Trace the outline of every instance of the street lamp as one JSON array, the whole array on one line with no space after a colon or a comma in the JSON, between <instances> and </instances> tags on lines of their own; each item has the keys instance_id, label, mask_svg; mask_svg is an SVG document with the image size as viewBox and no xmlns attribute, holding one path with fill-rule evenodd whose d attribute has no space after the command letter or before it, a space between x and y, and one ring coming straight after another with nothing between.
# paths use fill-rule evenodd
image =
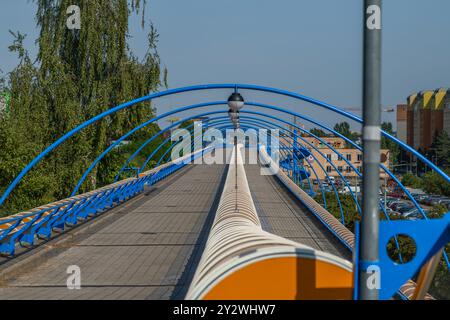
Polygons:
<instances>
[{"instance_id":1,"label":"street lamp","mask_svg":"<svg viewBox=\"0 0 450 320\"><path fill-rule=\"evenodd\" d=\"M233 111L231 108L228 112L229 116L232 121L234 120L238 120L239 118L240 112L238 111Z\"/></svg>"},{"instance_id":2,"label":"street lamp","mask_svg":"<svg viewBox=\"0 0 450 320\"><path fill-rule=\"evenodd\" d=\"M228 101L228 105L233 112L239 112L239 110L241 110L244 105L245 102L243 98L240 94L240 93L235 92L229 97Z\"/></svg>"}]
</instances>

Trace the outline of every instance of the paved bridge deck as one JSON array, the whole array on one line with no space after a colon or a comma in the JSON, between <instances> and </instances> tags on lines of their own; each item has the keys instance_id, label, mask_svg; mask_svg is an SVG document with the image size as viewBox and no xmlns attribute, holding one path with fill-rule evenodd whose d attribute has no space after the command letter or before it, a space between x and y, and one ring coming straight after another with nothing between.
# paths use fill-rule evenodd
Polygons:
<instances>
[{"instance_id":1,"label":"paved bridge deck","mask_svg":"<svg viewBox=\"0 0 450 320\"><path fill-rule=\"evenodd\" d=\"M19 257L6 264L9 271L5 273L5 265L0 265L0 299L183 299L201 254L215 212L226 171L226 166L191 165L187 167L126 204L107 213L29 253L30 257ZM264 228L268 231L324 251L348 258L348 253L299 203L278 181L276 177L260 176L258 165L246 165L247 176L257 209ZM66 285L67 275L66 270L71 264L81 267L81 290L68 290Z\"/></svg>"},{"instance_id":2,"label":"paved bridge deck","mask_svg":"<svg viewBox=\"0 0 450 320\"><path fill-rule=\"evenodd\" d=\"M193 274L195 270L188 270L195 265L195 259L202 250L196 250L208 235L204 228L209 213L214 206L217 192L224 174L225 166L199 166L189 166L134 200L94 220L80 230L72 230L62 238L46 245L53 247L45 257L37 258L30 257L31 261L18 261L28 265L22 267L16 266L13 274L0 276L0 299L159 299L182 298L189 283L189 274ZM66 285L67 275L66 270L69 265L78 265L81 270L81 290L68 290Z\"/></svg>"},{"instance_id":3,"label":"paved bridge deck","mask_svg":"<svg viewBox=\"0 0 450 320\"><path fill-rule=\"evenodd\" d=\"M347 249L312 215L290 191L281 184L276 176L266 176L260 175L260 167L257 165L246 165L245 168L252 196L264 230L291 240L307 245L315 249L333 254L351 260L351 255L348 249Z\"/></svg>"}]
</instances>

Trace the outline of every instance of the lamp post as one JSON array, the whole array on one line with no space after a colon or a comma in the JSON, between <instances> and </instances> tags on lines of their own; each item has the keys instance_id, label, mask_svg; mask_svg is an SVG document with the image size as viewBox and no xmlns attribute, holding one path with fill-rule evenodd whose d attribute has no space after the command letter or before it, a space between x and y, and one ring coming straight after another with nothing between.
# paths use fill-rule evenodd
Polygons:
<instances>
[{"instance_id":1,"label":"lamp post","mask_svg":"<svg viewBox=\"0 0 450 320\"><path fill-rule=\"evenodd\" d=\"M228 99L228 103L229 109L230 107L229 114L230 118L234 125L235 129L236 130L240 128L239 118L239 114L240 110L244 107L245 101L241 94L237 92L233 92Z\"/></svg>"},{"instance_id":2,"label":"lamp post","mask_svg":"<svg viewBox=\"0 0 450 320\"><path fill-rule=\"evenodd\" d=\"M229 97L228 101L228 105L230 109L229 114L232 122L233 122L235 130L238 130L240 127L239 116L239 112L243 107L245 102L242 96L236 91ZM234 138L235 158L235 164L237 167L237 151L238 153L237 144L237 137L236 134ZM238 180L237 174L238 170L235 170L236 174L235 181L236 181L236 185L235 187L237 191L237 178ZM236 212L237 210L237 201L236 203Z\"/></svg>"},{"instance_id":3,"label":"lamp post","mask_svg":"<svg viewBox=\"0 0 450 320\"><path fill-rule=\"evenodd\" d=\"M364 151L363 184L363 212L361 222L359 257L358 265L359 269L359 283L358 298L364 300L379 300L379 275L379 220L378 197L380 184L379 173L381 141L381 39L382 32L381 11L382 0L364 0L364 55L363 78L363 147Z\"/></svg>"}]
</instances>

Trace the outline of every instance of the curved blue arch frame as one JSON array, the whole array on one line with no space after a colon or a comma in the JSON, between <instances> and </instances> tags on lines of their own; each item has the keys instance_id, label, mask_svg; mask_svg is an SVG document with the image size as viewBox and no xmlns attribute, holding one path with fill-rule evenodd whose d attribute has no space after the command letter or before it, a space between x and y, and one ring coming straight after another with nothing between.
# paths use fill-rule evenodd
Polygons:
<instances>
[{"instance_id":1,"label":"curved blue arch frame","mask_svg":"<svg viewBox=\"0 0 450 320\"><path fill-rule=\"evenodd\" d=\"M313 156L322 170L326 176L332 187L338 203L340 210L341 216L341 220L345 225L345 216L340 200L339 195L334 185L333 185L330 177L326 171L318 160L315 156ZM299 138L303 140L302 138L291 131L278 125L279 124L272 124L276 126L280 129L286 131L295 135ZM327 158L322 154L321 154L324 159L329 162L330 160ZM348 188L350 189L350 188L345 178L343 178ZM356 198L353 193L353 198L355 202L358 202ZM260 127L258 127L254 126L250 128L256 129ZM322 184L321 187L323 197L324 197ZM249 118L249 120L246 120L246 123L251 123ZM254 122L258 121L255 118ZM261 122L264 120L258 120ZM217 113L222 113L218 111ZM266 123L271 123L266 121ZM308 143L305 139L304 141ZM243 119L244 120L242 116L241 119ZM325 202L326 204L326 200L324 200Z\"/></svg>"},{"instance_id":2,"label":"curved blue arch frame","mask_svg":"<svg viewBox=\"0 0 450 320\"><path fill-rule=\"evenodd\" d=\"M311 168L315 175L317 180L319 181L319 185L324 203L325 209L327 206L327 204L322 184L319 179L317 174L314 168L312 166ZM227 116L222 116L224 117L220 117L212 118L208 119L208 126L205 126L205 128L212 125L213 124L217 126L218 122L214 122L215 119L221 119L225 120L230 118ZM147 164L157 151L161 148L163 144L167 143L169 139L168 139L164 142L147 158L146 162ZM158 166L167 154L177 143L175 143L162 155L158 161L158 164L155 166ZM311 183L309 177L307 177L309 185L310 185L311 193L312 191ZM295 146L293 147L303 154L303 151ZM193 126L193 124L189 125L186 129ZM223 123L227 123L230 121L223 121ZM295 153L294 156L296 156ZM302 166L303 168L303 163Z\"/></svg>"},{"instance_id":3,"label":"curved blue arch frame","mask_svg":"<svg viewBox=\"0 0 450 320\"><path fill-rule=\"evenodd\" d=\"M316 150L326 161L330 163L345 183L353 198L357 206L359 212L361 213L361 208L357 200L346 179L338 169L320 150L310 143L296 135L296 136ZM301 128L293 123L275 116L265 114L260 112L243 110L242 113L252 114L267 117L294 126L301 131L304 132L327 145L324 140L306 130ZM225 113L225 111L215 111L211 112L206 112L199 115L192 116L179 121L173 125L159 132L158 135L183 122L197 117L210 115L212 114ZM80 180L75 191L79 188L95 165L108 153L105 151L96 159ZM220 102L216 101L216 102L205 103L181 108L181 109L190 108L200 108L204 107L224 104L224 102ZM129 158L121 170L131 161L130 158L134 158L146 145L155 139L155 136L143 143L139 149ZM331 146L327 146L337 154L340 155L347 164L360 176L361 176L358 170L335 149ZM280 110L283 109L273 106L250 102L249 105L265 108ZM146 165L149 159L147 159L140 171L144 171ZM329 181L332 182L324 168L321 168L325 173ZM337 194L337 192L333 184L331 183L332 187ZM339 205L342 212L341 205L339 200ZM115 142L120 143L120 139ZM110 147L110 148L114 147L114 144ZM294 134L291 130L290 133ZM320 162L317 163L321 166ZM145 123L143 126L148 124ZM169 113L177 112L175 111Z\"/></svg>"},{"instance_id":4,"label":"curved blue arch frame","mask_svg":"<svg viewBox=\"0 0 450 320\"><path fill-rule=\"evenodd\" d=\"M320 141L324 142L322 139L312 134L308 131L303 129L292 123L282 120L281 120L276 117L270 116L256 112L252 111L244 111L241 113L248 113L260 115L275 119L297 127L301 131L313 136ZM345 216L343 213L341 204L339 196L337 192L332 183L331 184L333 187L337 200L341 210L341 220L345 225ZM287 130L283 127L276 125L276 126L285 131L287 131L304 141L314 148L319 152L314 146L297 135L291 131ZM390 218L381 204L379 208L383 211L384 215L389 222ZM264 122L264 120L251 118L243 116L241 119L247 118L250 121L260 121ZM336 153L344 159L343 155L332 147L330 145L326 144ZM356 173L360 175L356 168L347 161L344 161L351 166ZM321 168L331 183L331 179L322 166ZM351 190L345 178L340 174L347 187ZM398 240L396 236L395 239L396 247L399 248ZM355 197L353 193L352 194L353 198L356 204L358 205L357 199ZM324 128L331 132L338 133L329 128L325 127ZM321 154L323 158L329 162L329 159L322 154ZM400 261L403 260L400 252L399 255ZM322 186L320 185L323 197L324 197L323 190ZM218 111L214 113L225 113L222 111ZM274 123L265 121L267 123L275 125ZM383 167L386 172L390 171ZM340 171L335 168L336 171L340 173ZM445 256L446 260L449 259ZM252 128L258 128L257 126ZM314 157L316 161L318 159ZM351 141L352 145L354 143ZM160 162L162 158L158 161ZM360 214L362 212L359 210Z\"/></svg>"},{"instance_id":5,"label":"curved blue arch frame","mask_svg":"<svg viewBox=\"0 0 450 320\"><path fill-rule=\"evenodd\" d=\"M43 152L31 161L19 174L8 187L0 198L0 204L1 206L12 191L28 172L48 154L65 141L83 129L107 116L134 105L143 102L157 98L187 92L218 89L248 90L261 91L289 97L310 103L334 112L357 122L362 123L362 119L350 113L340 109L330 104L296 93L268 87L244 84L212 84L210 85L199 85L173 89L148 95L131 101L112 108L96 116L73 129L46 148ZM382 131L382 135L395 142L407 151L411 153L435 171L450 184L450 178L445 173L422 155L406 144L394 137ZM282 112L290 113L295 116L297 113L285 110Z\"/></svg>"},{"instance_id":6,"label":"curved blue arch frame","mask_svg":"<svg viewBox=\"0 0 450 320\"><path fill-rule=\"evenodd\" d=\"M212 85L205 85L193 86L169 90L157 93L151 94L141 98L133 100L110 109L105 112L90 119L67 133L53 143L27 165L10 184L0 198L0 206L3 204L10 194L30 170L51 152L68 139L82 130L109 115L113 114L118 111L132 106L136 104L157 98L187 92L206 90L227 89L236 90L250 90L266 92L289 97L310 103L341 115L358 123L362 123L362 119L327 103L307 97L303 95L283 90L260 86L241 84L214 84ZM447 183L450 183L450 177L444 172L421 154L409 146L398 139L382 131L382 135L389 140L394 142L404 150L408 152L439 174ZM401 183L386 167L380 166L403 190L422 214L425 220L429 218L421 207L405 187ZM270 109L297 116L302 117L298 113L275 107ZM345 140L360 150L361 148L345 137L341 136ZM450 264L448 258L444 250L444 255L446 258L447 265ZM136 128L127 137L140 129ZM111 150L105 150L104 154L106 154ZM179 108L177 112L183 112ZM322 127L322 125L316 122L316 124Z\"/></svg>"},{"instance_id":7,"label":"curved blue arch frame","mask_svg":"<svg viewBox=\"0 0 450 320\"><path fill-rule=\"evenodd\" d=\"M334 167L341 177L350 191L355 202L357 204L358 210L361 213L360 207L354 194L351 190L346 180L339 171L330 160L313 145L296 134L289 130L278 125L275 126L294 135L298 138L307 143L317 151L318 151L321 156ZM344 224L345 222L345 217L338 193L332 182L330 177L326 171L320 163L316 157L314 157L317 162L326 176L332 187L339 205L341 213L341 219ZM257 112L243 111L243 113L250 113L259 115L266 116L265 114ZM324 201L324 205L326 202L323 190L323 186L320 184ZM259 119L251 119L247 117L250 120L258 121L256 120L264 121L270 124L271 122ZM297 128L310 135L311 133L299 127ZM225 111L215 111L214 114L225 113ZM311 135L318 139L322 142L324 142L321 138ZM331 147L336 153L342 156L338 151ZM189 118L187 118L178 122L182 123ZM207 114L211 114L211 112L201 114L201 116ZM274 119L282 120L275 117L271 117ZM290 122L286 122L286 123L294 125L294 124ZM149 160L150 156L146 161L146 164ZM190 117L193 118L200 116L198 115L194 116L196 117ZM144 144L148 144L145 141ZM356 169L352 166L355 171Z\"/></svg>"},{"instance_id":8,"label":"curved blue arch frame","mask_svg":"<svg viewBox=\"0 0 450 320\"><path fill-rule=\"evenodd\" d=\"M326 201L324 189L315 169L312 166L310 167L314 174L319 184L319 187L321 191L322 197L324 203L324 207L327 208L327 203ZM298 151L304 155L305 157L305 155L301 149L296 146L293 146L293 150ZM297 156L294 152L293 156L294 155L302 166L303 169L305 170L301 160L297 158ZM310 180L310 177L307 177L310 188L310 191L313 192ZM248 128L245 124L241 127L252 129L257 128L253 126ZM285 156L288 154L287 151L280 150L280 152L284 154ZM288 148L288 146L282 142L280 140L280 144ZM231 125L227 127L226 126L223 128L227 128L232 129ZM318 159L317 158L313 156L316 160ZM214 123L215 126L218 123ZM272 128L270 129L274 129L276 128Z\"/></svg>"},{"instance_id":9,"label":"curved blue arch frame","mask_svg":"<svg viewBox=\"0 0 450 320\"><path fill-rule=\"evenodd\" d=\"M338 203L340 210L341 217L341 221L344 225L345 223L345 216L338 192L333 183L329 175L318 159L313 155L312 156L316 159L317 163L322 170L326 176L328 181L329 181L334 193ZM246 119L242 116L240 117L242 123L248 126L251 125L256 125L251 127L249 128L257 129L258 122L255 120L256 121ZM291 131L279 125L272 123L270 124L272 124L279 127L279 129L283 130L290 133L294 134L296 134ZM331 161L319 151L318 151L322 156L323 157L328 161ZM350 191L350 188L345 178L343 178L344 181L349 189ZM303 141L307 143L309 143L308 142L300 137L301 136L295 135ZM358 202L357 201L356 197L352 194L355 202ZM264 120L260 120L258 121L262 121Z\"/></svg>"},{"instance_id":10,"label":"curved blue arch frame","mask_svg":"<svg viewBox=\"0 0 450 320\"><path fill-rule=\"evenodd\" d=\"M229 116L221 116L223 117L219 117L209 118L208 121L207 125L202 128L206 129L211 126L216 125L222 124L229 123ZM172 149L174 147L179 143L181 143L181 141L172 145L160 158L155 166L156 168L162 162L165 157ZM168 139L158 146L158 147L147 159L145 163L148 163L153 157L156 152L161 149L161 147L165 144L170 140L171 140L169 137ZM313 192L309 176L306 176L309 184L311 194ZM194 124L192 124L185 128L183 128L187 130L190 128L194 126ZM316 176L317 180L319 180L317 174L314 169L313 167L312 169ZM303 164L301 161L300 164L304 170ZM194 141L193 144L199 138L197 137ZM297 148L301 153L303 153L303 151ZM294 154L294 158L295 156L299 161L296 154ZM191 129L190 133L191 135L193 131ZM216 120L223 120L221 121L214 121ZM287 154L286 151L285 154Z\"/></svg>"},{"instance_id":11,"label":"curved blue arch frame","mask_svg":"<svg viewBox=\"0 0 450 320\"><path fill-rule=\"evenodd\" d=\"M160 97L188 92L204 90L229 89L234 90L252 90L272 93L289 97L310 103L341 115L358 123L362 123L362 119L345 111L339 109L332 105L296 93L267 87L241 84L215 84L211 85L205 85L193 86L169 90L148 95L117 106L85 122L67 133L53 143L27 165L10 184L0 198L0 207L27 173L47 155L68 139L80 131L109 115L113 114L118 111L132 106L136 104L154 99ZM398 139L382 131L382 135L389 140L394 142L404 150L408 152L439 174L447 183L450 183L450 177L444 172L421 154L409 146ZM405 193L419 210L425 219L429 219L421 207L405 187L401 183L387 168L381 166L384 171L401 187ZM278 108L278 111L300 117L298 113ZM345 137L341 136L348 142L360 150L361 148ZM449 261L444 250L444 255L446 258L447 265L449 265ZM316 122L316 124L322 127L322 125ZM135 128L135 132L140 129ZM183 112L178 109L178 112ZM111 150L105 152L107 153Z\"/></svg>"},{"instance_id":12,"label":"curved blue arch frame","mask_svg":"<svg viewBox=\"0 0 450 320\"><path fill-rule=\"evenodd\" d=\"M346 137L308 117L299 114L295 114L296 116L312 123L318 125L323 128L342 138L346 141L360 150L363 149ZM293 112L278 107L260 103L250 102L246 102L247 105L259 107L266 108L282 112L289 113L293 114ZM217 105L221 105L227 103L224 101L217 101L215 102L211 102L208 104L203 104L195 106L197 107L204 107L207 105L212 106ZM423 210L410 195L411 200L412 200L416 207L421 213L422 215L426 215ZM349 166L360 176L362 176L350 162ZM292 123L281 120L277 116L272 118L285 122L283 123L288 123L292 125ZM399 184L402 188L408 195L409 193L402 184ZM388 219L388 216L384 208L382 208L384 214ZM344 156L342 160L346 160ZM391 177L393 175L388 172ZM387 172L386 168L383 169ZM197 118L200 115L196 115ZM263 116L268 116L264 114ZM191 106L187 108L191 108Z\"/></svg>"},{"instance_id":13,"label":"curved blue arch frame","mask_svg":"<svg viewBox=\"0 0 450 320\"><path fill-rule=\"evenodd\" d=\"M146 141L127 159L125 163L120 170L116 177L115 181L118 181L117 180L120 175L125 169L128 164L151 142L158 136L172 128L184 122L200 116L208 115L211 113L202 113L204 114L192 116L181 120L162 130ZM140 170L141 172L146 169L145 168L148 163L153 156L153 152L146 160L142 166ZM213 105L218 105L226 103L224 102L211 102L210 105L215 106ZM203 103L201 106L197 105L197 106L202 107L206 106ZM161 146L159 146L157 150L155 150L154 154L158 150L159 150ZM209 119L212 120L214 119Z\"/></svg>"}]
</instances>

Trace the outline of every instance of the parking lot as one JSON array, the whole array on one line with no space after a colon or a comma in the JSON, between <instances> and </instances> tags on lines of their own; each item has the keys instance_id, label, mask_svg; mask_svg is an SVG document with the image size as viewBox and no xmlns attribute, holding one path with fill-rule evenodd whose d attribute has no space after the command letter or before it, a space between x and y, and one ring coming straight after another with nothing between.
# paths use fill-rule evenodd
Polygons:
<instances>
[{"instance_id":1,"label":"parking lot","mask_svg":"<svg viewBox=\"0 0 450 320\"><path fill-rule=\"evenodd\" d=\"M381 209L385 209L386 213L392 218L396 219L401 218L411 220L415 220L424 218L421 212L416 205L417 203L426 215L432 213L434 208L439 207L440 209L450 211L450 198L445 196L439 195L428 194L410 193L414 201L403 191L393 190L387 190L385 195L382 187L380 193L380 198ZM350 194L350 190L361 202L361 192L362 186L358 183L350 184L347 187L339 178L334 178L330 181L320 181L323 191L332 193L336 190L339 194ZM312 185L314 192L319 193L321 192L318 180L313 180Z\"/></svg>"}]
</instances>

